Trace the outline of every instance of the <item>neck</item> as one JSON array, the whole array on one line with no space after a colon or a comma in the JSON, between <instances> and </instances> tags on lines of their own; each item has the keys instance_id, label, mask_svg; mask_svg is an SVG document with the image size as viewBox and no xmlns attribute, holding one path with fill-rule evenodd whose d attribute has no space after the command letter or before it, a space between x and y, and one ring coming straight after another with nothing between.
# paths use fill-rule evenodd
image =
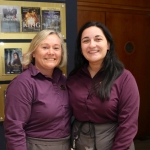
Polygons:
<instances>
[{"instance_id":1,"label":"neck","mask_svg":"<svg viewBox=\"0 0 150 150\"><path fill-rule=\"evenodd\" d=\"M95 65L97 64L89 64L88 69L92 78L96 75L97 72L101 69L101 65L99 64Z\"/></svg>"},{"instance_id":2,"label":"neck","mask_svg":"<svg viewBox=\"0 0 150 150\"><path fill-rule=\"evenodd\" d=\"M43 75L50 77L48 78L52 78L52 73L50 72L50 73L45 74Z\"/></svg>"},{"instance_id":3,"label":"neck","mask_svg":"<svg viewBox=\"0 0 150 150\"><path fill-rule=\"evenodd\" d=\"M41 69L37 67L36 67L42 74L48 77L52 78L53 70L54 69Z\"/></svg>"}]
</instances>

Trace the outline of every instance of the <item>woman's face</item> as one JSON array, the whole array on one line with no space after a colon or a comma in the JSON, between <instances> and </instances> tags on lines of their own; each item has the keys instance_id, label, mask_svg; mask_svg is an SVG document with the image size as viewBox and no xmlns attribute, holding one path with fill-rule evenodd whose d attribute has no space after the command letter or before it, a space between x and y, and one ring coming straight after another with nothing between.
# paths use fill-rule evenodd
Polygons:
<instances>
[{"instance_id":1,"label":"woman's face","mask_svg":"<svg viewBox=\"0 0 150 150\"><path fill-rule=\"evenodd\" d=\"M81 38L81 47L83 56L90 62L88 63L98 63L102 64L103 61L106 55L107 51L108 49L109 51L109 43L108 43L106 38L101 29L95 26L91 26L93 27L86 28L83 32Z\"/></svg>"},{"instance_id":2,"label":"woman's face","mask_svg":"<svg viewBox=\"0 0 150 150\"><path fill-rule=\"evenodd\" d=\"M50 34L52 35L48 35L39 45L36 49L33 54L33 56L35 59L35 67L39 69L38 70L44 73L49 72L49 71L54 69L54 68L60 64L62 54L61 43L59 37L55 34Z\"/></svg>"},{"instance_id":3,"label":"woman's face","mask_svg":"<svg viewBox=\"0 0 150 150\"><path fill-rule=\"evenodd\" d=\"M14 59L17 59L18 58L17 54L14 53Z\"/></svg>"}]
</instances>

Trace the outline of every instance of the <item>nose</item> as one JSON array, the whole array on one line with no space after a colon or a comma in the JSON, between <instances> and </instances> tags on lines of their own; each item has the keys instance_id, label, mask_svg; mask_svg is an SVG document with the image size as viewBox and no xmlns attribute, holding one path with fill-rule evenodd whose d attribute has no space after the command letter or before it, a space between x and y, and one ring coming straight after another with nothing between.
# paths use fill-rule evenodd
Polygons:
<instances>
[{"instance_id":1,"label":"nose","mask_svg":"<svg viewBox=\"0 0 150 150\"><path fill-rule=\"evenodd\" d=\"M54 54L54 50L51 48L48 49L48 54L52 54L50 55Z\"/></svg>"},{"instance_id":2,"label":"nose","mask_svg":"<svg viewBox=\"0 0 150 150\"><path fill-rule=\"evenodd\" d=\"M91 48L96 46L96 44L94 40L91 40L89 44L89 45Z\"/></svg>"}]
</instances>

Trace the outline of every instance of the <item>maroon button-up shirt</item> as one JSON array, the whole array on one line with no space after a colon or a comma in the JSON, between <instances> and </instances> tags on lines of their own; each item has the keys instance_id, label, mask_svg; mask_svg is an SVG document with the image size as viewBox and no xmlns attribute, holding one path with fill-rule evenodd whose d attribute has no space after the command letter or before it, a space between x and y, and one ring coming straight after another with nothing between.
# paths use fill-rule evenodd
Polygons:
<instances>
[{"instance_id":1,"label":"maroon button-up shirt","mask_svg":"<svg viewBox=\"0 0 150 150\"><path fill-rule=\"evenodd\" d=\"M122 74L117 78L113 84L110 95L110 99L107 101L103 102L95 95L90 93L91 88L92 84L92 79L89 72L86 67L85 65L84 67L80 69L77 73L68 77L67 83L69 94L70 103L73 111L73 114L77 120L82 121L87 121L96 123L101 124L112 122L114 122L118 123L118 126L115 133L113 146L111 150L127 150L130 146L137 132L138 126L139 99L139 93L137 85L135 80L133 76L128 70L124 70Z\"/></svg>"},{"instance_id":2,"label":"maroon button-up shirt","mask_svg":"<svg viewBox=\"0 0 150 150\"><path fill-rule=\"evenodd\" d=\"M26 150L26 136L30 137L48 139L56 139L66 137L70 135L70 119L71 115L70 110L68 96L68 92L66 86L66 77L62 75L62 73L59 69L55 69L53 73L53 79L46 77L39 72L31 63L29 68L19 75L9 84L6 95L5 110L5 118L4 123L5 135L7 142L7 150Z\"/></svg>"}]
</instances>

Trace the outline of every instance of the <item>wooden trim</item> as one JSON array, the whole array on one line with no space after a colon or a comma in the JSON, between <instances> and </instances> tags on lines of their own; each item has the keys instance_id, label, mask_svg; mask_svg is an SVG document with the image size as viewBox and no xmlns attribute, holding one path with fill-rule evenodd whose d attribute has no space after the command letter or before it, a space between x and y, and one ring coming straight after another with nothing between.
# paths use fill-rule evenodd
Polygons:
<instances>
[{"instance_id":1,"label":"wooden trim","mask_svg":"<svg viewBox=\"0 0 150 150\"><path fill-rule=\"evenodd\" d=\"M135 7L123 5L118 5L106 4L98 3L82 2L77 2L77 9L80 10L91 10L100 11L104 11L108 10L107 11L109 10L109 12L114 11L112 12L116 11L116 12L120 11L118 12L123 11L124 13L124 11L128 12L126 11L134 12L142 14L144 13L145 14L150 14L150 8L142 7Z\"/></svg>"}]
</instances>

